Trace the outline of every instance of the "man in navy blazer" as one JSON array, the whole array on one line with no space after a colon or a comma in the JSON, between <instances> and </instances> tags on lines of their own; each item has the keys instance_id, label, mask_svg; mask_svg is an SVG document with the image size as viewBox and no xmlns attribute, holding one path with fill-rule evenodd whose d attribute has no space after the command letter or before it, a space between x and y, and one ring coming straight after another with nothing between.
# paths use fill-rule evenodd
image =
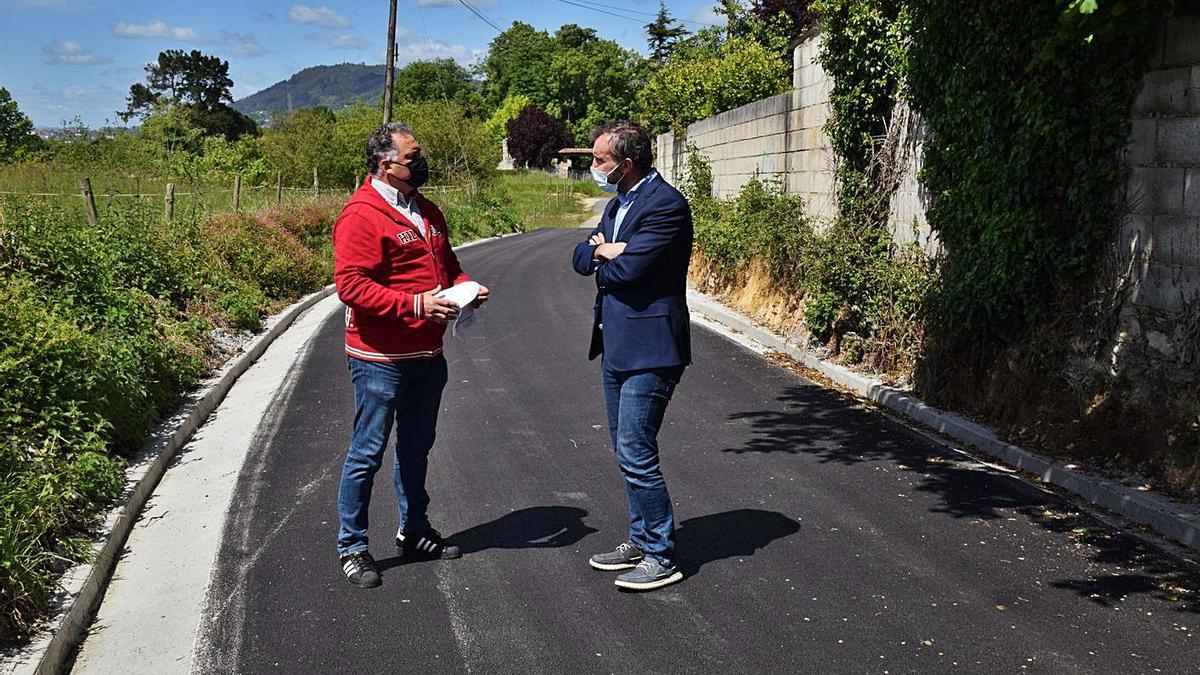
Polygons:
<instances>
[{"instance_id":1,"label":"man in navy blazer","mask_svg":"<svg viewBox=\"0 0 1200 675\"><path fill-rule=\"evenodd\" d=\"M685 198L653 169L652 138L647 129L627 121L600 126L593 134L593 178L604 190L617 193L588 239L574 247L573 266L580 275L595 275L597 289L589 359L602 355L602 379L609 429L618 464L625 480L630 516L629 538L613 551L592 556L589 564L599 570L630 570L616 578L617 587L633 590L650 590L680 581L683 575L675 565L674 513L659 462L658 434L669 401L685 367L691 362L689 314L686 301L686 281L693 241L691 208Z\"/></svg>"}]
</instances>

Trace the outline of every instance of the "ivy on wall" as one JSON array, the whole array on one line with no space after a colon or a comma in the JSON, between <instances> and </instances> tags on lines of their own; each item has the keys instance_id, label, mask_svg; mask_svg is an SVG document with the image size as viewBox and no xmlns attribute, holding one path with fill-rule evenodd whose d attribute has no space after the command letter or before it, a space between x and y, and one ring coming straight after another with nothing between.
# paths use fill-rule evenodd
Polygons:
<instances>
[{"instance_id":1,"label":"ivy on wall","mask_svg":"<svg viewBox=\"0 0 1200 675\"><path fill-rule=\"evenodd\" d=\"M1128 113L1141 81L1157 24L1170 0L1071 0L1067 2L1012 0L972 4L970 11L936 0L907 0L914 30L907 71L911 99L928 124L922 182L933 197L927 216L944 247L943 282L931 308L938 314L937 349L970 357L967 364L985 365L992 349L1021 340L1031 327L1054 318L1048 315L1072 286L1086 285L1114 234L1118 214L1119 152L1128 137Z\"/></svg>"},{"instance_id":2,"label":"ivy on wall","mask_svg":"<svg viewBox=\"0 0 1200 675\"><path fill-rule=\"evenodd\" d=\"M942 245L937 278L920 304L930 330L921 357L949 374L965 368L984 371L999 350L1027 338L1033 328L1053 320L1054 308L1076 288L1086 288L1114 233L1118 214L1119 152L1128 135L1127 114L1139 85L1156 26L1171 0L1004 0L969 5L925 0L817 0L823 39L819 60L834 82L828 131L837 160L839 218L829 234L871 243L886 225L888 203L895 186L885 147L899 101L907 99L923 118L928 131L921 180L930 200L926 218ZM852 247L844 267L866 270L897 254L886 245ZM849 307L866 307L884 288L867 282L856 288L831 289ZM820 310L828 316L828 297Z\"/></svg>"}]
</instances>

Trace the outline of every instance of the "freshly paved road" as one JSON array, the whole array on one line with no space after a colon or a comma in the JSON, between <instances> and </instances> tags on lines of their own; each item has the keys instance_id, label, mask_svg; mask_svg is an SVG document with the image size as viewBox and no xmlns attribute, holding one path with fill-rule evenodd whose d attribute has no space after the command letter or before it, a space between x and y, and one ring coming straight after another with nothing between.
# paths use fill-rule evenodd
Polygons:
<instances>
[{"instance_id":1,"label":"freshly paved road","mask_svg":"<svg viewBox=\"0 0 1200 675\"><path fill-rule=\"evenodd\" d=\"M569 270L569 252L581 231L538 231L462 251L463 266L495 294L470 334L446 346L451 373L431 468L432 519L466 552L461 560L400 564L391 543L396 517L389 470L378 475L373 506L373 551L383 570L382 588L354 589L343 580L334 550L336 485L352 418L351 390L341 349L341 316L333 316L319 333L288 400L277 401L243 470L210 591L210 605L197 646L200 672L879 672L1197 672L1195 634L1200 628L1195 569L1078 514L1070 503L958 455L703 328L694 330L695 362L676 391L661 438L666 476L676 507L684 583L650 594L625 594L613 588L613 575L590 570L586 556L622 541L626 531L625 499L604 425L597 364L584 359L593 286Z\"/></svg>"}]
</instances>

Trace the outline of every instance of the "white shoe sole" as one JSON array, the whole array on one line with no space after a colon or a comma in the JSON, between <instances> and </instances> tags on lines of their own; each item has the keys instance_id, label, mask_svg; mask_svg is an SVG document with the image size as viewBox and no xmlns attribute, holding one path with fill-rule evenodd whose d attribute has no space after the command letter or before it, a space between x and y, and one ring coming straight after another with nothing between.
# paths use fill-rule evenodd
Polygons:
<instances>
[{"instance_id":1,"label":"white shoe sole","mask_svg":"<svg viewBox=\"0 0 1200 675\"><path fill-rule=\"evenodd\" d=\"M609 564L599 563L589 558L589 564L592 568L603 571L619 571L632 569L636 567L636 563L621 563Z\"/></svg>"},{"instance_id":2,"label":"white shoe sole","mask_svg":"<svg viewBox=\"0 0 1200 675\"><path fill-rule=\"evenodd\" d=\"M672 584L682 580L684 575L678 571L670 576L650 583L632 583L623 581L618 579L614 582L617 587L631 590L644 591L652 590Z\"/></svg>"}]
</instances>

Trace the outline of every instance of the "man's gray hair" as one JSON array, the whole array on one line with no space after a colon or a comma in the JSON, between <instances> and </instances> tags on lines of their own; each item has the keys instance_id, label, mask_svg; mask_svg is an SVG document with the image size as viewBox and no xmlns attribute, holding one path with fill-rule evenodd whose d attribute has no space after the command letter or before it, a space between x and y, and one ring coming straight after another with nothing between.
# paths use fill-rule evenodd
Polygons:
<instances>
[{"instance_id":1,"label":"man's gray hair","mask_svg":"<svg viewBox=\"0 0 1200 675\"><path fill-rule=\"evenodd\" d=\"M619 162L627 158L632 160L635 167L641 171L647 171L651 169L654 161L653 150L653 137L645 127L627 120L622 120L598 125L591 134L590 141L594 144L597 138L605 134L610 134L611 140L611 150L615 158Z\"/></svg>"},{"instance_id":2,"label":"man's gray hair","mask_svg":"<svg viewBox=\"0 0 1200 675\"><path fill-rule=\"evenodd\" d=\"M365 154L367 168L369 175L377 175L379 168L380 160L386 158L391 159L394 152L394 135L398 134L404 136L415 138L412 128L404 123L385 123L373 131L368 137Z\"/></svg>"}]
</instances>

